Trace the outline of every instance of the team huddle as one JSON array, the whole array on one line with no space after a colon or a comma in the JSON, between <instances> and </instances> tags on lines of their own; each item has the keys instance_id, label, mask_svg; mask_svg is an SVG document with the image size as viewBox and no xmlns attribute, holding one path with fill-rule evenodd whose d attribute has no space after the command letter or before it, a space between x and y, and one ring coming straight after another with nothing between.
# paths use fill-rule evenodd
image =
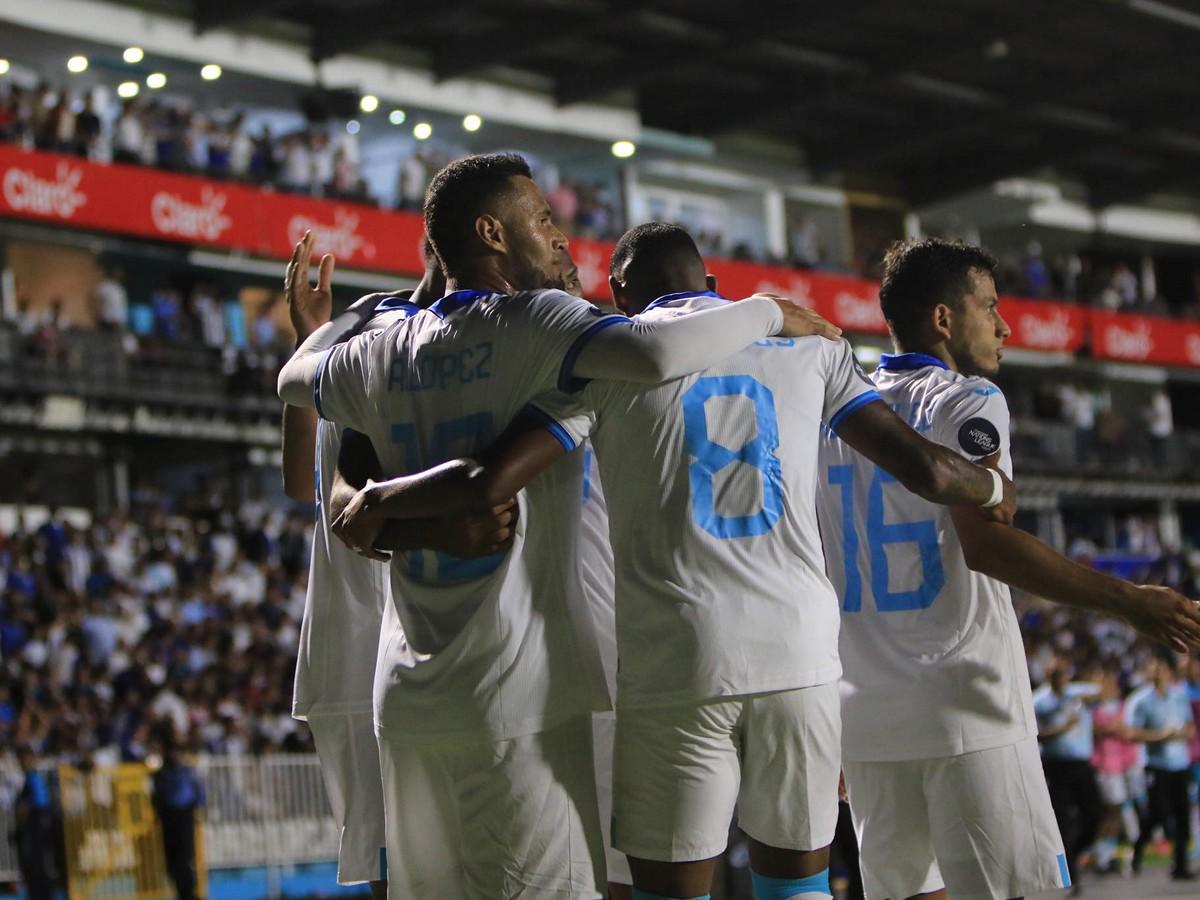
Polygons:
<instances>
[{"instance_id":1,"label":"team huddle","mask_svg":"<svg viewBox=\"0 0 1200 900\"><path fill-rule=\"evenodd\" d=\"M1013 898L1070 884L1069 868L1043 776L1025 656L1008 586L1120 618L1177 651L1200 645L1200 612L1173 590L1132 585L1073 564L1016 527L1006 400L992 382L1009 329L998 312L991 257L976 248L933 240L900 243L889 252L879 298L896 348L868 378L836 328L787 299L761 293L734 303L723 297L686 231L660 222L634 227L619 240L609 268L613 310L584 301L567 242L520 157L488 154L454 161L435 176L426 198L427 274L414 292L365 297L331 320L332 257L322 258L316 289L309 287L310 236L297 245L286 283L300 345L280 374L287 492L319 505L292 712L309 720L342 836L338 878L396 898L706 898L734 816L747 836L756 899L830 898L829 859L843 774L868 898Z\"/></svg>"}]
</instances>

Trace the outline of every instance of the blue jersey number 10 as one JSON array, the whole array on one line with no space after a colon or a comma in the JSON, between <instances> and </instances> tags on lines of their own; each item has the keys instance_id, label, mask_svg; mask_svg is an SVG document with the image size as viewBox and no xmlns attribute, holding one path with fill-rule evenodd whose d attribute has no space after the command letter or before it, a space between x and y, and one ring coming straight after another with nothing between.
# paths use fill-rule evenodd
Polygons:
<instances>
[{"instance_id":1,"label":"blue jersey number 10","mask_svg":"<svg viewBox=\"0 0 1200 900\"><path fill-rule=\"evenodd\" d=\"M778 425L773 395L769 388L749 375L703 376L683 395L682 402L687 450L692 459L689 470L693 518L700 527L720 540L767 534L775 525L783 512L783 486L780 460L775 453L779 445ZM736 449L731 449L713 440L709 434L705 405L710 398L742 395L752 400L756 422L756 436ZM739 463L752 466L761 474L762 502L758 512L739 516L724 516L716 513L713 480L729 465Z\"/></svg>"},{"instance_id":2,"label":"blue jersey number 10","mask_svg":"<svg viewBox=\"0 0 1200 900\"><path fill-rule=\"evenodd\" d=\"M884 517L884 485L896 481L891 475L877 467L867 493L867 539L869 546L871 588L877 610L881 612L922 610L931 607L944 585L945 581L936 522L932 519L903 523L885 522ZM845 585L842 608L847 612L859 612L862 605L862 584L858 561L860 548L854 512L856 470L853 465L829 466L827 482L839 488L842 505L842 543ZM891 591L889 585L888 545L913 544L920 558L923 576L921 584L913 590Z\"/></svg>"}]
</instances>

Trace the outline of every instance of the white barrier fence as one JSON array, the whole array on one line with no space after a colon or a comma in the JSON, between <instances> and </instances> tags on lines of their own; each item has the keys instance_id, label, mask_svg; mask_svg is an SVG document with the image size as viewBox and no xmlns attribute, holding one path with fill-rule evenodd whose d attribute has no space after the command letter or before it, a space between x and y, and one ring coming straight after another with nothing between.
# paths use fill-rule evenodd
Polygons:
<instances>
[{"instance_id":1,"label":"white barrier fence","mask_svg":"<svg viewBox=\"0 0 1200 900\"><path fill-rule=\"evenodd\" d=\"M204 814L204 844L208 869L279 866L336 860L339 842L339 831L333 820L316 755L281 754L250 758L202 757L195 766L207 792L207 807ZM11 840L15 827L14 812L10 805L0 805L0 883L20 880L16 849Z\"/></svg>"}]
</instances>

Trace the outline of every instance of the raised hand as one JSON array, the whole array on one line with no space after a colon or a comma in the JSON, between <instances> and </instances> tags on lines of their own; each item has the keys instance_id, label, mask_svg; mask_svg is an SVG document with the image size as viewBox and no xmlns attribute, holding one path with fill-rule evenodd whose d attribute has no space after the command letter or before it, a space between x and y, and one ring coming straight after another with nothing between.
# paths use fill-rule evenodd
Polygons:
<instances>
[{"instance_id":1,"label":"raised hand","mask_svg":"<svg viewBox=\"0 0 1200 900\"><path fill-rule=\"evenodd\" d=\"M319 263L317 284L315 288L310 284L310 263L314 239L311 231L306 231L302 239L297 243L286 271L284 286L292 325L296 332L298 343L304 340L313 332L330 320L332 313L332 276L336 260L332 254L324 254Z\"/></svg>"}]
</instances>

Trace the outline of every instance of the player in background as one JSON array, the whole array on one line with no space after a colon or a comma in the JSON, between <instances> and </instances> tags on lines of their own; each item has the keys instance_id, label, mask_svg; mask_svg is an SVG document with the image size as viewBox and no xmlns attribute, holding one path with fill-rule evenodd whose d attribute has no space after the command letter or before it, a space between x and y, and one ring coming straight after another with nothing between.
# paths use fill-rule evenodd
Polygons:
<instances>
[{"instance_id":1,"label":"player in background","mask_svg":"<svg viewBox=\"0 0 1200 900\"><path fill-rule=\"evenodd\" d=\"M848 343L814 338L763 340L705 371L650 388L595 382L582 391L582 404L536 401L576 442L591 432L608 500L615 557L619 670L613 843L631 857L636 898L707 897L716 857L723 851L736 802L742 827L751 837L756 898L829 898L828 849L836 821L840 742L838 722L837 600L824 573L814 507L816 457L822 420L838 429L914 488L945 502L999 502L1004 496L1000 477L920 438L881 403L855 361ZM635 227L617 243L610 282L619 307L648 321L662 321L729 304L716 294L691 237L679 227L657 223ZM488 471L463 460L417 476L396 479L363 492L364 503L380 514L438 508L470 509L489 502ZM564 452L543 434L536 438L550 455ZM994 514L1011 518L1013 498Z\"/></svg>"},{"instance_id":2,"label":"player in background","mask_svg":"<svg viewBox=\"0 0 1200 900\"><path fill-rule=\"evenodd\" d=\"M1083 850L1091 847L1096 836L1101 814L1101 802L1095 773L1091 761L1094 749L1092 703L1100 694L1099 685L1085 681L1071 681L1071 663L1061 658L1053 661L1047 674L1047 681L1032 696L1044 771L1051 802L1064 844L1070 879L1077 886L1077 857Z\"/></svg>"},{"instance_id":3,"label":"player in background","mask_svg":"<svg viewBox=\"0 0 1200 900\"><path fill-rule=\"evenodd\" d=\"M1195 730L1186 684L1178 678L1174 660L1168 656L1151 662L1147 669L1148 683L1131 694L1126 701L1126 723L1130 740L1145 742L1148 799L1145 814L1140 823L1140 833L1134 847L1133 869L1140 872L1145 849L1156 827L1170 824L1173 852L1172 879L1191 880L1197 876L1188 869L1188 855L1191 837L1190 794L1190 758L1189 741Z\"/></svg>"},{"instance_id":4,"label":"player in background","mask_svg":"<svg viewBox=\"0 0 1200 900\"><path fill-rule=\"evenodd\" d=\"M1123 824L1130 844L1135 843L1140 833L1137 814L1134 808L1142 782L1133 778L1135 768L1139 768L1137 747L1126 737L1125 712L1118 670L1110 664L1099 673L1100 694L1092 713L1095 748L1092 758L1102 804L1102 810L1098 827L1095 854L1097 870L1102 873L1117 872L1116 852Z\"/></svg>"},{"instance_id":5,"label":"player in background","mask_svg":"<svg viewBox=\"0 0 1200 900\"><path fill-rule=\"evenodd\" d=\"M376 697L387 816L390 896L522 897L595 897L602 886L589 713L600 700L580 660L581 644L569 611L580 604L574 562L576 529L559 527L563 501L577 509L582 476L577 467L550 471L528 488L512 548L482 560L463 560L430 553L396 554L391 565L395 622L385 640ZM486 447L531 398L582 376L657 381L690 372L783 328L802 334L824 325L790 302L766 296L657 327L637 326L559 291L543 291L549 272L566 269L567 245L523 159L492 154L459 160L440 171L431 185L425 208L428 236L447 274L451 293L387 330L353 337L372 312L357 304L306 340L279 374L280 399L311 408L370 437L386 472L414 471Z\"/></svg>"},{"instance_id":6,"label":"player in background","mask_svg":"<svg viewBox=\"0 0 1200 900\"><path fill-rule=\"evenodd\" d=\"M818 502L829 574L842 599L841 651L847 692L842 705L844 768L857 830L868 897L1009 898L1068 885L1067 864L1041 769L1024 650L1007 585L1045 598L1123 618L1152 639L1184 649L1200 640L1200 620L1194 604L1170 589L1132 585L1074 564L1023 530L982 518L973 507L937 507L912 493L833 434L823 443ZM973 460L993 459L1010 474L1007 404L988 377L996 373L1009 328L998 312L992 258L977 248L930 239L897 244L888 253L879 296L897 354L885 355L872 379L884 400L921 434Z\"/></svg>"}]
</instances>

